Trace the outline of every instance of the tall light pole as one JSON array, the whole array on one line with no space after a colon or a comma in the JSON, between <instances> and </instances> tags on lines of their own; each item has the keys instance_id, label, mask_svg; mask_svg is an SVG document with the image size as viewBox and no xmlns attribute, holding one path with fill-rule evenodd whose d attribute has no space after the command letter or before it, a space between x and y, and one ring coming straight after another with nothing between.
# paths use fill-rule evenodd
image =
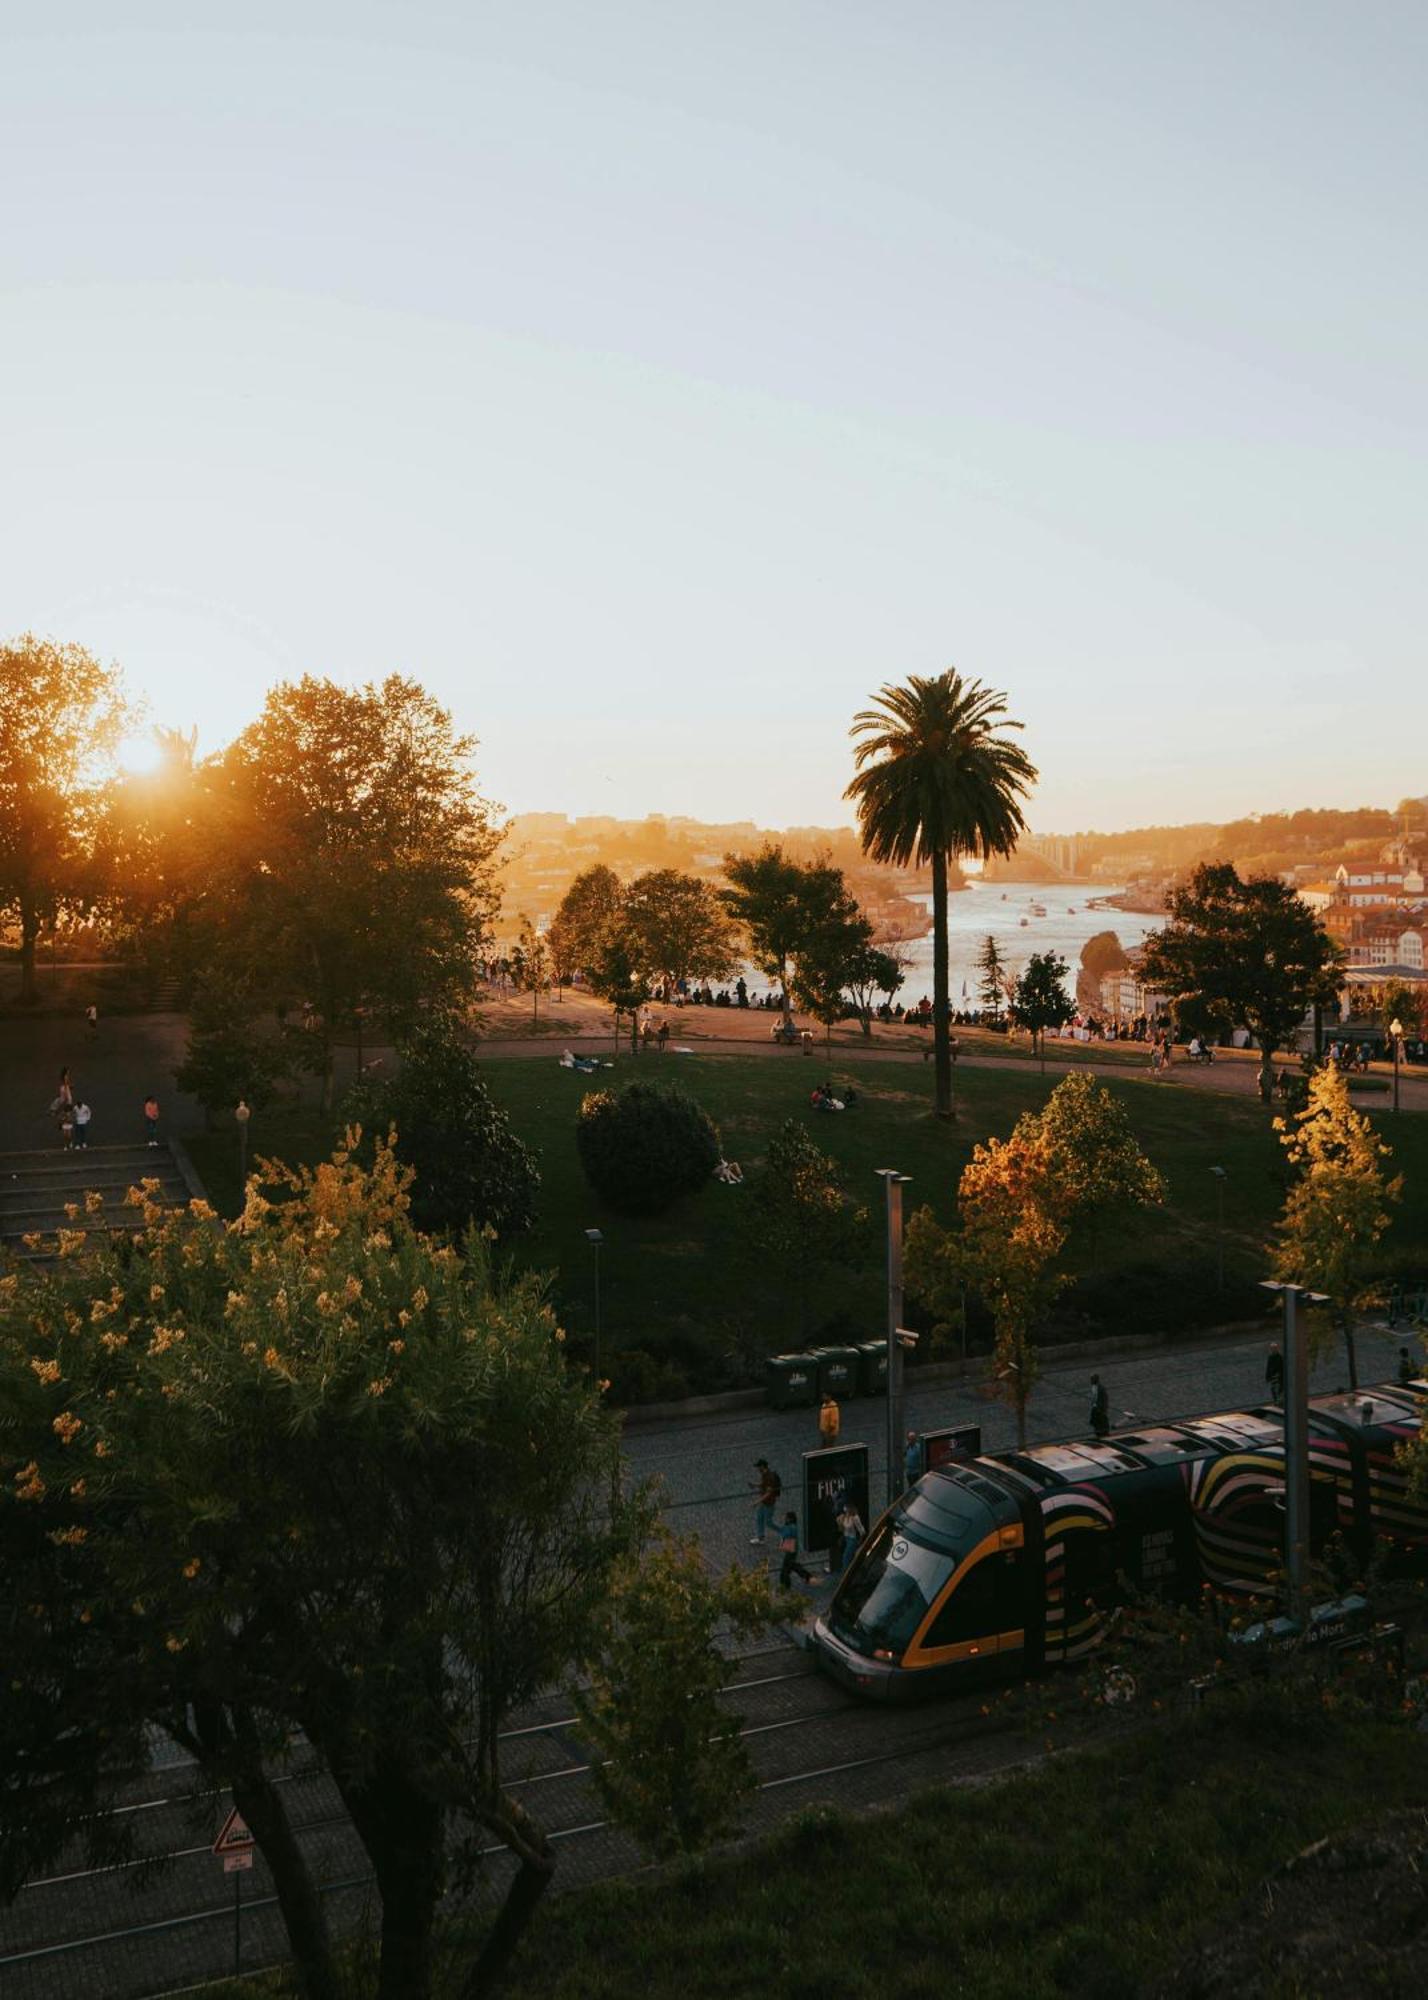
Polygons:
<instances>
[{"instance_id":1,"label":"tall light pole","mask_svg":"<svg viewBox=\"0 0 1428 2000\"><path fill-rule=\"evenodd\" d=\"M240 1187L246 1188L246 1159L249 1121L251 1117L251 1109L241 1098L234 1112L239 1134L240 1168Z\"/></svg>"},{"instance_id":2,"label":"tall light pole","mask_svg":"<svg viewBox=\"0 0 1428 2000\"><path fill-rule=\"evenodd\" d=\"M600 1252L603 1242L602 1232L597 1228L589 1228L584 1232L594 1254L594 1372L598 1388L600 1377L601 1346Z\"/></svg>"},{"instance_id":3,"label":"tall light pole","mask_svg":"<svg viewBox=\"0 0 1428 2000\"><path fill-rule=\"evenodd\" d=\"M1390 1024L1389 1029L1393 1045L1393 1111L1396 1116L1399 1110L1399 1091L1400 1065L1403 1029L1403 1023L1396 1017Z\"/></svg>"},{"instance_id":4,"label":"tall light pole","mask_svg":"<svg viewBox=\"0 0 1428 2000\"><path fill-rule=\"evenodd\" d=\"M1285 1476L1286 1532L1285 1551L1289 1617L1302 1618L1307 1584L1310 1523L1310 1484L1308 1442L1308 1340L1302 1329L1297 1308L1301 1299L1310 1304L1326 1303L1326 1296L1291 1283L1262 1280L1263 1288L1282 1294L1284 1314L1283 1349L1285 1368L1284 1410L1285 1432L1284 1457Z\"/></svg>"},{"instance_id":5,"label":"tall light pole","mask_svg":"<svg viewBox=\"0 0 1428 2000\"><path fill-rule=\"evenodd\" d=\"M901 1325L903 1304L902 1261L902 1188L911 1179L894 1169L881 1169L876 1172L884 1180L886 1195L887 1285L887 1503L890 1507L901 1493L903 1392L902 1387L902 1358L904 1343L914 1344L916 1336L907 1334Z\"/></svg>"},{"instance_id":6,"label":"tall light pole","mask_svg":"<svg viewBox=\"0 0 1428 2000\"><path fill-rule=\"evenodd\" d=\"M1227 1173L1223 1167L1216 1165L1208 1169L1215 1178L1217 1194L1217 1288L1222 1292L1224 1287L1224 1198Z\"/></svg>"}]
</instances>

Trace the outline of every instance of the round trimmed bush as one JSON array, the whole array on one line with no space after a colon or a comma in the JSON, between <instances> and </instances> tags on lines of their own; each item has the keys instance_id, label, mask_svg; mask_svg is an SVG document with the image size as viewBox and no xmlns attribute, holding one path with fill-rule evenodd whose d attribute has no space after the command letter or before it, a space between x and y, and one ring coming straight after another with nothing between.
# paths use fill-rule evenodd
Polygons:
<instances>
[{"instance_id":1,"label":"round trimmed bush","mask_svg":"<svg viewBox=\"0 0 1428 2000\"><path fill-rule=\"evenodd\" d=\"M711 1175L720 1158L719 1134L710 1117L692 1097L677 1087L635 1081L618 1092L593 1092L584 1097L577 1120L577 1148L587 1179L611 1208L631 1216L661 1213L682 1196L696 1191Z\"/></svg>"}]
</instances>

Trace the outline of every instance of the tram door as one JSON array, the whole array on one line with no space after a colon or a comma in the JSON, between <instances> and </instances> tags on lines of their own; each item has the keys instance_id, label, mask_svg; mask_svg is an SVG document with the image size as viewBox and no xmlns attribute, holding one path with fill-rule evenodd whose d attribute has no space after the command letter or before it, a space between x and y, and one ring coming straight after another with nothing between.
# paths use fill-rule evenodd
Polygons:
<instances>
[{"instance_id":1,"label":"tram door","mask_svg":"<svg viewBox=\"0 0 1428 2000\"><path fill-rule=\"evenodd\" d=\"M1115 1517L1102 1495L1082 1489L1048 1495L1042 1503L1045 1544L1045 1659L1049 1664L1074 1660L1091 1651L1101 1640L1106 1614L1117 1598Z\"/></svg>"},{"instance_id":2,"label":"tram door","mask_svg":"<svg viewBox=\"0 0 1428 2000\"><path fill-rule=\"evenodd\" d=\"M1025 1642L1025 1571L1022 1527L1006 1526L987 1538L957 1570L952 1586L913 1647L904 1656L903 1666L945 1664L1019 1653Z\"/></svg>"}]
</instances>

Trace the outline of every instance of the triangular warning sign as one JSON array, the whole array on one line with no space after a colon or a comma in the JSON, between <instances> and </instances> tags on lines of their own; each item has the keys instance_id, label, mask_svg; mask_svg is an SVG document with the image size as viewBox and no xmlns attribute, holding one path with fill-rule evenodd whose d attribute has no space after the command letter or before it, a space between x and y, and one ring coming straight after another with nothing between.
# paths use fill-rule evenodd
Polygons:
<instances>
[{"instance_id":1,"label":"triangular warning sign","mask_svg":"<svg viewBox=\"0 0 1428 2000\"><path fill-rule=\"evenodd\" d=\"M254 1836L235 1806L229 1813L212 1847L212 1852L219 1856L244 1850L253 1846Z\"/></svg>"}]
</instances>

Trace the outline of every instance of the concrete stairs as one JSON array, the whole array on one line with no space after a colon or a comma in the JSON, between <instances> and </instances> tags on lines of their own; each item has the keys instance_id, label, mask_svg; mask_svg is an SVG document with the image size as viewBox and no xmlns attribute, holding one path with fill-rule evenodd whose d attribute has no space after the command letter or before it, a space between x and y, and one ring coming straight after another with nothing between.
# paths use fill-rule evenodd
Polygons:
<instances>
[{"instance_id":1,"label":"concrete stairs","mask_svg":"<svg viewBox=\"0 0 1428 2000\"><path fill-rule=\"evenodd\" d=\"M141 1143L65 1151L61 1149L0 1153L0 1249L21 1257L44 1255L28 1249L23 1238L37 1232L50 1238L58 1228L93 1226L83 1219L76 1223L66 1215L67 1204L77 1204L83 1217L85 1193L92 1191L104 1196L106 1222L112 1227L134 1226L135 1211L123 1208L126 1191L147 1177L159 1180L158 1200L165 1206L183 1206L198 1190L186 1165L166 1142L153 1148Z\"/></svg>"}]
</instances>

